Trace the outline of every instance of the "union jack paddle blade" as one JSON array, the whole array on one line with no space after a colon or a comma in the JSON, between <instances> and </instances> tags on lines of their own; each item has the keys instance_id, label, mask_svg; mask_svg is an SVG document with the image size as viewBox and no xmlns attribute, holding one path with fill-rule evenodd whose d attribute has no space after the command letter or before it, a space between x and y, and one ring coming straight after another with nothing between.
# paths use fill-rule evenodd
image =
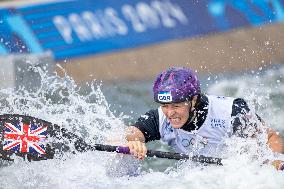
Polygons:
<instances>
[{"instance_id":1,"label":"union jack paddle blade","mask_svg":"<svg viewBox=\"0 0 284 189\"><path fill-rule=\"evenodd\" d=\"M33 117L21 115L11 114L7 114L3 115L0 115L0 129L1 135L0 154L0 158L10 160L12 155L15 154L18 156L25 157L29 160L33 160L52 159L54 155L54 150L48 142L48 139L51 135L51 131L53 131L53 125L50 123Z\"/></svg>"},{"instance_id":2,"label":"union jack paddle blade","mask_svg":"<svg viewBox=\"0 0 284 189\"><path fill-rule=\"evenodd\" d=\"M46 154L46 144L47 130L47 126L41 126L38 124L32 124L20 122L18 123L13 123L5 122L4 124L3 137L4 135L3 146L3 150L12 150L16 152L30 153L34 154L38 154L42 155Z\"/></svg>"}]
</instances>

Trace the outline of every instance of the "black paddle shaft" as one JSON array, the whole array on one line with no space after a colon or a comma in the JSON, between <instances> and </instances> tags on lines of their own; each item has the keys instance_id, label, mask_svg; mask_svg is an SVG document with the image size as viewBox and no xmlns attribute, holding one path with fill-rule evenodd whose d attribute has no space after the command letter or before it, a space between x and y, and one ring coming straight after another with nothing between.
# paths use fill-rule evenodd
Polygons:
<instances>
[{"instance_id":1,"label":"black paddle shaft","mask_svg":"<svg viewBox=\"0 0 284 189\"><path fill-rule=\"evenodd\" d=\"M208 157L200 155L196 156L190 156L185 154L169 152L155 151L151 150L147 150L147 157L152 157L163 158L179 160L185 160L189 159L192 161L202 163L214 164L218 165L222 165L222 159L220 158ZM118 146L104 145L100 144L92 145L94 146L84 143L80 142L75 145L75 148L80 151L93 150L100 151L115 152L127 154L130 152L121 151L120 148L127 148L125 147Z\"/></svg>"},{"instance_id":2,"label":"black paddle shaft","mask_svg":"<svg viewBox=\"0 0 284 189\"><path fill-rule=\"evenodd\" d=\"M57 131L55 135L59 136L58 135L60 132L60 136L67 139L74 140L74 145L76 150L81 152L90 150L94 151L98 151L115 152L120 153L129 154L129 149L125 151L125 147L108 145L98 144L92 145L88 144L81 138L73 133L72 133L67 130L56 125L54 125L54 131ZM182 160L190 159L192 161L202 163L214 164L218 165L222 165L222 158L208 157L201 155L189 156L185 154L175 153L171 152L167 152L148 150L146 155L149 157L165 158L169 159ZM119 150L122 149L124 150Z\"/></svg>"}]
</instances>

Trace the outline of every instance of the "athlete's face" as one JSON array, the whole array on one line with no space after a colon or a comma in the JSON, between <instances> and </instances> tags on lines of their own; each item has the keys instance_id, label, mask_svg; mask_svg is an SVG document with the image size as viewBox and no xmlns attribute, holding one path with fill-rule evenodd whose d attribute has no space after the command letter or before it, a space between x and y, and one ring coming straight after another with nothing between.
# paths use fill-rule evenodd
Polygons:
<instances>
[{"instance_id":1,"label":"athlete's face","mask_svg":"<svg viewBox=\"0 0 284 189\"><path fill-rule=\"evenodd\" d=\"M180 103L162 104L161 103L161 108L163 112L168 119L173 128L180 128L185 124L189 117L189 109L191 108L190 104L192 103L190 102L182 102Z\"/></svg>"}]
</instances>

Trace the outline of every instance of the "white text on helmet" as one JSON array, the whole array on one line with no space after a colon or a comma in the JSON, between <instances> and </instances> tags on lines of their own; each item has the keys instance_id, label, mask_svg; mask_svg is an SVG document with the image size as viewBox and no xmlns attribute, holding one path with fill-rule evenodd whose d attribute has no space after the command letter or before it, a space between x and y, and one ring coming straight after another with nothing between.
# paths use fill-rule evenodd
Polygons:
<instances>
[{"instance_id":1,"label":"white text on helmet","mask_svg":"<svg viewBox=\"0 0 284 189\"><path fill-rule=\"evenodd\" d=\"M172 102L172 96L170 92L159 92L158 95L158 100L161 102L166 102L164 103Z\"/></svg>"}]
</instances>

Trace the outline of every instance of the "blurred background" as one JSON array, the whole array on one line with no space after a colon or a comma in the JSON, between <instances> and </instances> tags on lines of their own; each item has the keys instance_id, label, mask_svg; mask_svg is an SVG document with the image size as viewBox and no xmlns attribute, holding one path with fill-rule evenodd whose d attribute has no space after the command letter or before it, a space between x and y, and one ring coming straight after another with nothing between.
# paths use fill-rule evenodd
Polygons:
<instances>
[{"instance_id":1,"label":"blurred background","mask_svg":"<svg viewBox=\"0 0 284 189\"><path fill-rule=\"evenodd\" d=\"M170 66L189 66L201 73L211 74L237 71L241 72L278 63L283 63L284 59L283 45L284 35L284 28L283 23L284 17L282 0L263 0L255 1L241 0L237 1L223 0L190 1L186 0L154 0L138 1L134 0L116 1L93 1L89 0L77 1L50 1L23 0L19 1L1 1L0 56L6 56L30 53L35 56L49 52L53 62L60 64L68 74L79 84L93 79L107 81L152 79L158 72ZM53 68L59 72L58 68Z\"/></svg>"}]
</instances>

